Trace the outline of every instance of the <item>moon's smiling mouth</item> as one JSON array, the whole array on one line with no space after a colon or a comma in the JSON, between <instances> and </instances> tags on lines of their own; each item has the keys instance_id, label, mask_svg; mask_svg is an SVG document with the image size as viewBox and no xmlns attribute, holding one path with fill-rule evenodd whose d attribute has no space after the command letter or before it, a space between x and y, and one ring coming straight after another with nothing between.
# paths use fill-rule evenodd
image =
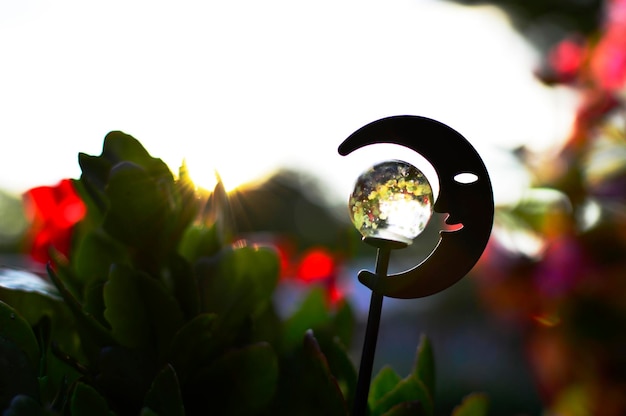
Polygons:
<instances>
[{"instance_id":1,"label":"moon's smiling mouth","mask_svg":"<svg viewBox=\"0 0 626 416\"><path fill-rule=\"evenodd\" d=\"M443 232L452 233L452 232L456 232L460 230L464 227L463 223L457 220L452 216L449 213L444 222L444 227Z\"/></svg>"}]
</instances>

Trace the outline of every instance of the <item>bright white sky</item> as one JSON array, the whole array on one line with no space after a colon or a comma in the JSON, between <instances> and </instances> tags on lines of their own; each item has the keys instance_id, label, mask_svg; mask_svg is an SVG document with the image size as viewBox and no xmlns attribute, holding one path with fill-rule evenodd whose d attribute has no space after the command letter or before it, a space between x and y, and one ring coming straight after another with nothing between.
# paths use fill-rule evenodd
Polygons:
<instances>
[{"instance_id":1,"label":"bright white sky","mask_svg":"<svg viewBox=\"0 0 626 416\"><path fill-rule=\"evenodd\" d=\"M213 178L213 168L218 170L228 188L260 176L281 165L316 171L328 187L330 196L347 199L354 180L374 159L379 147L371 146L345 158L338 155L335 148L354 130L381 117L402 114L421 115L438 119L464 134L481 153L491 173L497 200L505 199L518 179L511 175L510 160L496 150L526 144L542 148L565 135L574 101L565 92L545 89L531 77L536 58L532 50L512 31L501 14L490 8L466 8L435 0L311 0L151 1L68 1L2 0L0 7L0 189L20 192L32 186L55 183L63 177L78 177L77 152L100 154L104 135L111 130L121 130L138 138L152 155L163 158L175 172L185 157L195 182L207 185ZM412 161L401 151L395 150L388 156Z\"/></svg>"}]
</instances>

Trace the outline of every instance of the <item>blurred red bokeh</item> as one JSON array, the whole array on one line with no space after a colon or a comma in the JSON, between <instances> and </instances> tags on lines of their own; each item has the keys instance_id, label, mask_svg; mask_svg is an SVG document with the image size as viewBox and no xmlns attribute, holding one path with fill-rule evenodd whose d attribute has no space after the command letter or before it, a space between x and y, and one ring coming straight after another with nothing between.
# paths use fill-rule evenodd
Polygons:
<instances>
[{"instance_id":1,"label":"blurred red bokeh","mask_svg":"<svg viewBox=\"0 0 626 416\"><path fill-rule=\"evenodd\" d=\"M475 272L483 305L498 319L517 325L525 341L525 351L547 414L626 415L626 245L626 123L624 97L626 89L626 0L607 0L605 4L604 23L596 33L586 39L575 33L555 46L546 58L548 68L541 78L551 85L565 85L578 91L579 104L570 133L560 148L542 155L526 151L520 153L534 182L525 199L512 206L498 207L493 237ZM511 241L529 241L530 236L532 251ZM554 199L541 199L547 192Z\"/></svg>"}]
</instances>

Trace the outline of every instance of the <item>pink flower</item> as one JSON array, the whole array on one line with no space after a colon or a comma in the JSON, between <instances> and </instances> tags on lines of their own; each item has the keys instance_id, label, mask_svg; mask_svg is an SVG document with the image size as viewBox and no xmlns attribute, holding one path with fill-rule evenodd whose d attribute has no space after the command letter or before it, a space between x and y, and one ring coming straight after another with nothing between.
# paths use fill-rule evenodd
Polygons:
<instances>
[{"instance_id":1,"label":"pink flower","mask_svg":"<svg viewBox=\"0 0 626 416\"><path fill-rule=\"evenodd\" d=\"M577 77L583 64L586 49L583 43L572 39L566 39L558 44L549 54L548 61L558 80L562 82L567 82L572 80Z\"/></svg>"},{"instance_id":2,"label":"pink flower","mask_svg":"<svg viewBox=\"0 0 626 416\"><path fill-rule=\"evenodd\" d=\"M540 294L549 298L558 298L568 294L577 284L587 276L590 267L588 261L585 251L574 237L566 234L553 239L550 242L542 260L537 268L535 276L537 288Z\"/></svg>"},{"instance_id":3,"label":"pink flower","mask_svg":"<svg viewBox=\"0 0 626 416\"><path fill-rule=\"evenodd\" d=\"M591 60L591 71L592 75L598 84L603 88L610 91L622 88L626 81L626 1L622 0L612 0L609 5L605 32L594 50Z\"/></svg>"},{"instance_id":4,"label":"pink flower","mask_svg":"<svg viewBox=\"0 0 626 416\"><path fill-rule=\"evenodd\" d=\"M616 28L608 32L601 40L595 49L591 59L591 71L593 76L596 81L602 88L610 91L619 89L623 87L626 80L626 33L625 28Z\"/></svg>"}]
</instances>

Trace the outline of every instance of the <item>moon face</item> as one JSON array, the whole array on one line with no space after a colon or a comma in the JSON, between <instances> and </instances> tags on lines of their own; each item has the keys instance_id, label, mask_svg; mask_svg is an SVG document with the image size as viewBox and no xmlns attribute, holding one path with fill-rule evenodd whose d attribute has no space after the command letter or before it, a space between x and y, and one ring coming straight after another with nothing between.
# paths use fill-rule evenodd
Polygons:
<instances>
[{"instance_id":1,"label":"moon face","mask_svg":"<svg viewBox=\"0 0 626 416\"><path fill-rule=\"evenodd\" d=\"M489 239L493 223L494 209L492 186L484 163L474 148L461 134L440 122L420 116L394 116L375 121L361 128L348 137L339 147L338 152L344 156L364 146L379 143L397 144L411 149L420 154L431 163L439 179L439 195L434 206L434 212L448 214L445 223L454 226L454 231L441 231L438 245L423 262L404 272L390 275L376 284L376 290L382 295L395 298L419 298L437 293L453 285L469 272L481 256ZM362 269L358 276L361 283L374 290L376 274Z\"/></svg>"}]
</instances>

